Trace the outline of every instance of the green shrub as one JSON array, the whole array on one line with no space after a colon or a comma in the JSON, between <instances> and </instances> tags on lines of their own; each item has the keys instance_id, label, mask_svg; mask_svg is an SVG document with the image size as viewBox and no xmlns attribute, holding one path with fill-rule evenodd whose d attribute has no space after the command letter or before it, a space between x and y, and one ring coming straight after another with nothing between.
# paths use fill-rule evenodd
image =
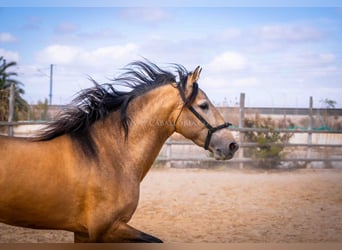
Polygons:
<instances>
[{"instance_id":1,"label":"green shrub","mask_svg":"<svg viewBox=\"0 0 342 250\"><path fill-rule=\"evenodd\" d=\"M254 119L245 119L245 127L252 128L261 128L267 130L262 132L254 131L244 132L246 142L252 142L257 143L256 147L249 148L246 152L246 156L250 157L255 160L253 165L258 167L270 169L271 168L275 168L281 164L281 161L284 156L284 143L288 143L293 134L277 132L275 126L275 121L270 118L261 118L260 116L256 115Z\"/></svg>"}]
</instances>

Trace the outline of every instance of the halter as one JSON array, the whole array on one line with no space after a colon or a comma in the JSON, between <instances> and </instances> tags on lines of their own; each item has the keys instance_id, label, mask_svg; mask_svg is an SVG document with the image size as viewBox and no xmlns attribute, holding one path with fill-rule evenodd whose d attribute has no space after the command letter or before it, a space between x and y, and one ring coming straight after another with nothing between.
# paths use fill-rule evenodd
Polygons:
<instances>
[{"instance_id":1,"label":"halter","mask_svg":"<svg viewBox=\"0 0 342 250\"><path fill-rule=\"evenodd\" d=\"M214 127L209 124L204 117L197 112L193 107L194 106L188 106L189 110L196 116L199 121L205 125L208 130L208 131L204 147L205 150L207 150L209 146L211 138L213 133L224 128L227 128L232 125L231 123L227 122L218 126ZM185 105L187 101L185 94L182 88L181 83L178 83L177 86L178 89L181 97L184 103ZM181 113L184 107L184 105L181 111L176 120L175 124L175 126ZM193 83L196 84L198 83Z\"/></svg>"}]
</instances>

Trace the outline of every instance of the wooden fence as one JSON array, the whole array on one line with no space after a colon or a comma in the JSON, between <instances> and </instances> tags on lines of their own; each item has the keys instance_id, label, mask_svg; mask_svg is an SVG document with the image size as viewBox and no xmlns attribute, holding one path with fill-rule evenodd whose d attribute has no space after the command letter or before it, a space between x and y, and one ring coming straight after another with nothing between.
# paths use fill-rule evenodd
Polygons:
<instances>
[{"instance_id":1,"label":"wooden fence","mask_svg":"<svg viewBox=\"0 0 342 250\"><path fill-rule=\"evenodd\" d=\"M333 135L341 137L342 141L342 134L335 131L300 130L284 129L276 129L275 132L297 134L306 134L307 138L308 138L306 143L285 143L281 144L273 143L269 144L270 146L277 145L284 147L287 149L300 149L301 154L294 156L291 154L287 154L287 157L280 160L283 162L304 162L306 166L310 166L310 163L315 162L323 162L326 166L331 166L333 162L342 162L342 143L312 143L312 136L316 134L320 136L325 135ZM176 140L169 138L163 147L157 159L157 160L167 162L179 162L180 164L187 165L191 162L198 164L205 162L216 162L214 158L209 154L189 140ZM247 158L244 153L245 149L258 146L258 143L243 142L243 133L252 131L255 132L267 132L267 129L251 128L242 128L234 127L230 129L238 139L240 149L234 158L226 163L219 162L223 164L238 163L241 168L246 164L255 161L251 158ZM45 125L47 122L0 122L0 126L10 126L10 127L22 125ZM317 150L323 152L322 154L317 154ZM13 134L13 129L10 130Z\"/></svg>"},{"instance_id":2,"label":"wooden fence","mask_svg":"<svg viewBox=\"0 0 342 250\"><path fill-rule=\"evenodd\" d=\"M308 166L313 162L322 162L330 167L332 162L342 162L342 135L341 131L333 131L329 130L319 131L312 128L314 114L313 109L313 102L311 97L309 103L309 108L307 109L308 127L305 129L275 129L275 132L286 133L290 133L295 135L304 134L304 140L302 135L300 142L296 142L281 144L279 145L286 148L285 150L293 149L298 154L287 154L286 158L282 159L283 162L303 162ZM188 140L176 140L169 138L163 147L160 154L157 159L161 161L174 162L215 162L214 158L209 154ZM238 126L229 128L238 139L238 141L240 148L238 152L230 162L237 163L242 167L247 163L253 162L253 159L245 157L244 151L248 148L257 147L258 143L252 143L244 141L244 133L252 131L257 132L267 132L267 129L253 128L247 128L244 126L245 122L245 111L251 108L245 108L245 96L242 92L240 98L239 117ZM13 135L13 127L20 125L43 125L47 122L0 122L0 127L7 126L9 135ZM312 138L316 135L323 136L331 135L334 137L341 137L340 139L334 140L334 143L314 143ZM333 116L341 116L340 112L335 112ZM185 154L179 154L179 152L188 152Z\"/></svg>"},{"instance_id":3,"label":"wooden fence","mask_svg":"<svg viewBox=\"0 0 342 250\"><path fill-rule=\"evenodd\" d=\"M333 166L332 162L342 162L342 144L338 143L315 143L310 142L306 143L269 143L268 145L273 146L277 145L285 148L285 150L294 149L296 157L292 153L287 153L285 158L281 158L281 162L303 163L308 167L310 167L312 162L322 162L324 166ZM197 153L190 152L186 155L181 155L177 152L181 151L183 152L189 149L186 147L198 147L188 140L174 141L176 140L168 139L158 159L163 161L180 162L215 162L216 160L208 153L198 151ZM252 162L256 160L245 156L245 149L260 146L256 143L244 142L239 139L239 151L234 158L223 164L238 163L242 169L244 165ZM305 131L301 130L296 130L276 129L275 132L298 134L317 134L321 135L332 134L336 134L336 132L328 131L321 131L309 130ZM231 128L230 130L235 131L241 134L248 131L257 132L266 132L269 130L265 129ZM242 136L238 136L240 139Z\"/></svg>"},{"instance_id":4,"label":"wooden fence","mask_svg":"<svg viewBox=\"0 0 342 250\"><path fill-rule=\"evenodd\" d=\"M341 131L317 130L313 129L312 125L313 123L313 100L310 96L309 107L307 114L309 123L307 129L275 129L274 132L297 134L307 134L306 142L296 143L269 144L270 146L277 145L284 147L286 149L292 148L301 149L301 154L294 156L291 154L287 154L288 157L280 159L283 162L304 162L307 167L310 167L312 162L323 162L325 166L332 166L332 162L342 162L342 134ZM246 158L244 152L246 148L257 147L258 143L244 142L244 133L252 131L253 132L268 132L268 129L254 128L244 128L245 120L245 93L240 95L239 120L238 127L232 127L230 130L237 133L238 141L240 148L236 156L228 162L238 163L242 169L245 163L250 163L256 160L251 158ZM185 162L190 161L215 161L214 158L207 154L192 154L192 156L180 157L175 154L173 148L178 146L190 146L194 144L190 141L176 141L169 139L165 144L164 149L159 157L160 160ZM341 137L341 139L336 143L313 143L313 134L325 135L330 134ZM336 113L333 115L340 115L342 114Z\"/></svg>"}]
</instances>

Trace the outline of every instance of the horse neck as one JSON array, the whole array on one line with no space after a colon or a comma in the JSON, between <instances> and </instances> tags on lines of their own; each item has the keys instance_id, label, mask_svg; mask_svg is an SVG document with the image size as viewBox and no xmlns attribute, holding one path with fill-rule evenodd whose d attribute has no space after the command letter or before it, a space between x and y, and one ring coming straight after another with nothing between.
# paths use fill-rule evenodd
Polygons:
<instances>
[{"instance_id":1,"label":"horse neck","mask_svg":"<svg viewBox=\"0 0 342 250\"><path fill-rule=\"evenodd\" d=\"M119 153L113 157L120 157L114 161L127 169L131 168L140 173L141 180L148 171L166 140L174 131L174 123L177 116L180 111L181 103L177 90L172 85L168 84L152 90L141 96L135 98L129 105L127 112L130 119L128 136L126 139L123 129L119 123L119 116L118 112L113 113L107 120L108 126L102 126L102 128L106 128L110 130L102 133L108 142L108 148L115 147L115 152ZM103 143L101 147L106 147ZM112 140L108 141L111 136Z\"/></svg>"},{"instance_id":2,"label":"horse neck","mask_svg":"<svg viewBox=\"0 0 342 250\"><path fill-rule=\"evenodd\" d=\"M157 88L133 100L129 107L128 111L131 121L129 136L130 141L136 140L140 141L142 137L158 140L162 146L165 141L175 130L174 124L176 115L179 111L180 101L177 90L168 84ZM154 143L158 143L155 140Z\"/></svg>"}]
</instances>

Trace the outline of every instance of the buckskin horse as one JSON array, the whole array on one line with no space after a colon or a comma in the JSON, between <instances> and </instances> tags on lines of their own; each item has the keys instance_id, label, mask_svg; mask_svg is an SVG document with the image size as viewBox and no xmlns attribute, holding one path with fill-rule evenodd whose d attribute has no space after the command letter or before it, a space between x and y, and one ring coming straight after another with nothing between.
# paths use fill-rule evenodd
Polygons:
<instances>
[{"instance_id":1,"label":"buckskin horse","mask_svg":"<svg viewBox=\"0 0 342 250\"><path fill-rule=\"evenodd\" d=\"M125 71L109 84L99 84L92 80L95 86L81 91L66 109L38 135L30 138L0 137L0 222L12 225L40 229L54 229L74 232L75 242L163 242L159 239L127 225L138 204L140 183L149 170L164 143L174 132L178 132L198 145L212 152L217 161L231 159L238 148L229 129L230 123L225 122L222 117L197 84L201 70L199 66L192 72L188 72L182 65L173 65L174 74L146 60L134 62L126 66ZM119 90L119 85L130 89Z\"/></svg>"}]
</instances>

